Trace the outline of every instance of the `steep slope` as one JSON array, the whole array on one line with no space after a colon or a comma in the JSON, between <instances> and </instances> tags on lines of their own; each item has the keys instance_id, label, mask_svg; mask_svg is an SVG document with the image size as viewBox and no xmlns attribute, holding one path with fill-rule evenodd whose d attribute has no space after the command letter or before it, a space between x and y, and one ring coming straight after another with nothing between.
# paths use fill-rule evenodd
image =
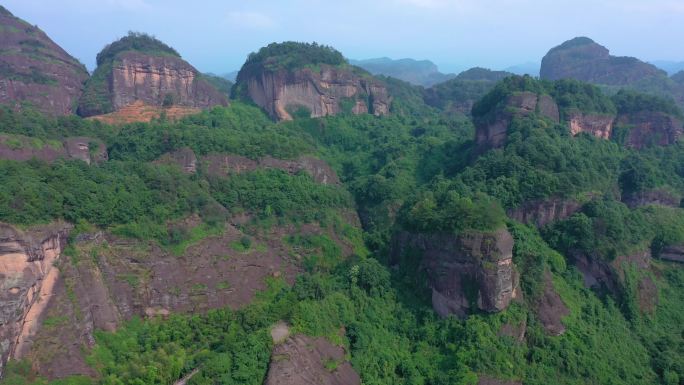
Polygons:
<instances>
[{"instance_id":1,"label":"steep slope","mask_svg":"<svg viewBox=\"0 0 684 385\"><path fill-rule=\"evenodd\" d=\"M303 43L287 42L279 44L274 43L249 56L238 75L236 85L238 96L250 99L265 110L275 120L292 120L295 116L316 117L335 115L340 113L384 115L389 113L390 99L385 85L364 71L350 65L339 52L329 47Z\"/></svg>"},{"instance_id":2,"label":"steep slope","mask_svg":"<svg viewBox=\"0 0 684 385\"><path fill-rule=\"evenodd\" d=\"M2 50L0 57L0 102L18 107L28 104L43 112L55 115L62 115L74 113L76 104L83 90L83 85L89 75L85 67L56 44L41 30L14 16L6 9L0 5L0 46Z\"/></svg>"},{"instance_id":3,"label":"steep slope","mask_svg":"<svg viewBox=\"0 0 684 385\"><path fill-rule=\"evenodd\" d=\"M105 114L118 111L139 101L145 106L158 108L175 106L188 109L192 112L217 105L228 105L227 96L219 91L193 67L181 58L175 50L150 36L143 34L131 33L104 48L98 55L97 68L86 84L84 92L79 102L78 114L85 117Z\"/></svg>"},{"instance_id":4,"label":"steep slope","mask_svg":"<svg viewBox=\"0 0 684 385\"><path fill-rule=\"evenodd\" d=\"M652 65L631 57L618 57L610 55L609 50L586 37L577 37L562 44L550 50L543 58L540 73L540 78L548 80L556 80L570 78L588 82L611 85L628 85L644 79L653 77L666 76L665 72Z\"/></svg>"},{"instance_id":5,"label":"steep slope","mask_svg":"<svg viewBox=\"0 0 684 385\"><path fill-rule=\"evenodd\" d=\"M408 58L395 60L385 57L381 58L360 60L350 60L351 64L362 68L374 75L382 75L396 78L415 85L419 85L427 87L446 81L456 76L455 74L445 74L439 71L438 67L432 62L428 60L417 60Z\"/></svg>"}]
</instances>

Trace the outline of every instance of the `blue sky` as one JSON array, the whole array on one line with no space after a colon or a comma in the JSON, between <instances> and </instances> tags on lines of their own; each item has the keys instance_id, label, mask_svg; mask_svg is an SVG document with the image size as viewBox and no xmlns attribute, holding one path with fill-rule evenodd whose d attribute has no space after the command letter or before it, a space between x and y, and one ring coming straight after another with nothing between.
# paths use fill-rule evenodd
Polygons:
<instances>
[{"instance_id":1,"label":"blue sky","mask_svg":"<svg viewBox=\"0 0 684 385\"><path fill-rule=\"evenodd\" d=\"M16 15L43 29L60 45L92 69L96 55L104 45L132 30L150 33L176 48L186 60L204 72L225 73L240 68L247 54L272 41L316 41L334 46L348 57L356 59L379 57L431 59L445 72L457 71L477 65L497 69L525 62L538 61L552 47L574 36L588 36L611 49L613 54L635 56L645 60L684 60L684 46L680 43L684 32L684 0L336 0L222 0L5 0L1 3Z\"/></svg>"}]
</instances>

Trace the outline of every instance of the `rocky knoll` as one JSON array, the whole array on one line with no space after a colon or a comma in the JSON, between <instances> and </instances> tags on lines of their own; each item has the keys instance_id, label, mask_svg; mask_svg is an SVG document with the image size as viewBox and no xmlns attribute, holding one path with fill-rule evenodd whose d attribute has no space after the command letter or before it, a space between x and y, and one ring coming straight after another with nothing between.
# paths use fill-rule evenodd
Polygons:
<instances>
[{"instance_id":1,"label":"rocky knoll","mask_svg":"<svg viewBox=\"0 0 684 385\"><path fill-rule=\"evenodd\" d=\"M396 262L402 253L416 252L422 256L422 265L427 272L432 290L432 302L434 310L443 317L452 314L463 317L477 309L488 312L497 312L505 309L516 296L520 295L518 288L518 277L512 260L513 238L505 228L492 232L467 232L457 236L450 234L413 234L406 232L399 233L392 241L392 257Z\"/></svg>"},{"instance_id":2,"label":"rocky knoll","mask_svg":"<svg viewBox=\"0 0 684 385\"><path fill-rule=\"evenodd\" d=\"M533 113L538 113L556 122L560 121L559 110L557 105L551 96L542 94L542 96L532 92L518 92L510 95L496 106L484 116L479 116L475 118L476 132L476 141L479 148L496 148L501 147L505 144L508 128L513 118L527 116Z\"/></svg>"},{"instance_id":3,"label":"rocky knoll","mask_svg":"<svg viewBox=\"0 0 684 385\"><path fill-rule=\"evenodd\" d=\"M38 159L50 163L60 159L76 159L84 161L88 164L105 162L108 158L107 149L105 144L101 140L87 137L73 137L67 138L62 141L45 141L18 135L4 135L0 134L0 159L4 159L20 161L26 161L32 159Z\"/></svg>"},{"instance_id":4,"label":"rocky knoll","mask_svg":"<svg viewBox=\"0 0 684 385\"><path fill-rule=\"evenodd\" d=\"M130 33L129 35L107 46L98 55L98 67L86 84L84 92L79 102L78 113L83 116L101 115L113 112L140 101L149 106L164 107L178 106L193 109L228 104L227 97L219 91L192 66L181 58L175 50L150 36L142 34Z\"/></svg>"},{"instance_id":5,"label":"rocky knoll","mask_svg":"<svg viewBox=\"0 0 684 385\"><path fill-rule=\"evenodd\" d=\"M9 358L20 358L26 354L32 342L32 338L37 331L41 317L51 297L60 272L54 265L59 258L65 246L70 226L64 223L56 223L51 225L35 227L24 232L6 224L0 224L0 372Z\"/></svg>"},{"instance_id":6,"label":"rocky knoll","mask_svg":"<svg viewBox=\"0 0 684 385\"><path fill-rule=\"evenodd\" d=\"M73 113L76 103L82 92L84 83L89 76L85 67L56 44L41 30L14 16L0 5L0 102L19 107L23 104L29 104L46 113L53 115L63 115Z\"/></svg>"},{"instance_id":7,"label":"rocky knoll","mask_svg":"<svg viewBox=\"0 0 684 385\"><path fill-rule=\"evenodd\" d=\"M570 78L587 82L611 85L627 85L646 78L666 76L665 72L652 65L631 57L618 57L610 55L609 50L586 37L577 37L562 44L550 50L544 57L541 64L540 77L547 80L555 80Z\"/></svg>"},{"instance_id":8,"label":"rocky knoll","mask_svg":"<svg viewBox=\"0 0 684 385\"><path fill-rule=\"evenodd\" d=\"M385 85L362 70L349 65L340 53L331 48L312 44L290 43L272 44L251 55L238 74L236 86L240 96L248 98L264 109L275 120L291 120L297 116L319 117L343 113L384 115L389 113L390 99Z\"/></svg>"},{"instance_id":9,"label":"rocky knoll","mask_svg":"<svg viewBox=\"0 0 684 385\"><path fill-rule=\"evenodd\" d=\"M331 385L360 385L361 381L359 376L346 359L344 349L333 345L323 338L313 338L303 335L295 335L288 338L274 347L272 354L267 377L264 383L266 385L295 385L308 384Z\"/></svg>"}]
</instances>

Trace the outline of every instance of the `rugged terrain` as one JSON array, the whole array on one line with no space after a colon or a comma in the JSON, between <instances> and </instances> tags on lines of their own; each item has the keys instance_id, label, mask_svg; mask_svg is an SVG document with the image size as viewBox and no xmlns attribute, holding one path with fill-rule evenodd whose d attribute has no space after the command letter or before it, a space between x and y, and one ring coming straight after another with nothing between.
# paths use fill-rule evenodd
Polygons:
<instances>
[{"instance_id":1,"label":"rugged terrain","mask_svg":"<svg viewBox=\"0 0 684 385\"><path fill-rule=\"evenodd\" d=\"M351 65L334 48L306 43L274 43L248 56L227 105L198 83L203 79L170 47L147 35L133 34L106 47L97 57L99 68L88 83L84 108L113 113L94 119L43 114L10 106L0 108L0 346L3 382L18 385L172 384L183 385L306 383L349 384L617 384L678 384L684 376L681 341L684 318L684 179L681 108L671 99L630 89L615 89L570 79L546 81L476 68L429 92L393 78L377 78ZM610 67L615 79L633 79L634 70ZM147 121L130 124L127 115L145 116Z\"/></svg>"},{"instance_id":2,"label":"rugged terrain","mask_svg":"<svg viewBox=\"0 0 684 385\"><path fill-rule=\"evenodd\" d=\"M86 68L49 38L45 33L36 27L14 16L4 7L0 6L0 45L2 49L0 56L0 103L12 105L19 108L28 104L48 114L59 115L71 114L75 112L77 102L83 91L83 86L88 76Z\"/></svg>"},{"instance_id":3,"label":"rugged terrain","mask_svg":"<svg viewBox=\"0 0 684 385\"><path fill-rule=\"evenodd\" d=\"M218 105L228 105L227 97L219 91L193 67L185 61L171 48L151 37L140 34L131 34L105 47L98 57L98 67L86 84L84 92L79 101L78 113L84 117L106 114L119 111L137 103L158 108L174 106L187 109L186 114L191 114L202 108L206 108Z\"/></svg>"},{"instance_id":4,"label":"rugged terrain","mask_svg":"<svg viewBox=\"0 0 684 385\"><path fill-rule=\"evenodd\" d=\"M274 56L280 47L291 43L284 43L280 46L275 44L264 48L245 64L238 75L236 86L246 95L276 120L292 120L293 116L320 117L343 113L383 115L389 113L390 98L384 85L369 75L348 65L338 52L339 58L325 62L315 63L311 66L293 65L284 67L270 64L288 60ZM315 46L302 46L304 50L324 51L328 48ZM305 55L303 51L295 53L294 63L302 59L297 55ZM332 51L330 56L337 56Z\"/></svg>"}]
</instances>

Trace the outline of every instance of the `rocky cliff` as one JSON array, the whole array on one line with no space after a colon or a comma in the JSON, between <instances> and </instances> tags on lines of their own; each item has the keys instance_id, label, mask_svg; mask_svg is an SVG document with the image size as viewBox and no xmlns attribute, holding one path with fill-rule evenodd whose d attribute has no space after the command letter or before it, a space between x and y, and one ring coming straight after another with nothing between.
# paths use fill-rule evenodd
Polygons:
<instances>
[{"instance_id":1,"label":"rocky cliff","mask_svg":"<svg viewBox=\"0 0 684 385\"><path fill-rule=\"evenodd\" d=\"M284 70L276 72L264 72L250 76L238 76L238 84L246 87L248 96L258 105L262 107L273 118L277 120L291 120L298 109L303 109L311 117L319 117L338 114L342 112L357 114L369 113L376 115L384 115L389 113L390 100L386 87L380 82L370 77L364 77L347 68L338 68L330 66L322 66L319 71L309 68L305 68L288 71Z\"/></svg>"},{"instance_id":2,"label":"rocky cliff","mask_svg":"<svg viewBox=\"0 0 684 385\"><path fill-rule=\"evenodd\" d=\"M323 338L313 338L303 335L295 335L277 343L273 350L267 376L264 385L298 385L307 384L330 385L361 385L361 379L346 358L344 349L333 345Z\"/></svg>"},{"instance_id":3,"label":"rocky cliff","mask_svg":"<svg viewBox=\"0 0 684 385\"><path fill-rule=\"evenodd\" d=\"M542 60L540 75L541 79L552 80L570 78L587 82L611 85L627 85L647 78L667 76L665 72L652 65L631 57L618 57L610 55L609 50L586 37L579 37L565 42L549 51Z\"/></svg>"},{"instance_id":4,"label":"rocky cliff","mask_svg":"<svg viewBox=\"0 0 684 385\"><path fill-rule=\"evenodd\" d=\"M0 45L2 53L0 55L0 102L18 107L29 104L46 113L54 115L63 115L75 112L75 106L82 92L84 83L89 76L85 67L56 44L41 30L14 16L0 5Z\"/></svg>"},{"instance_id":5,"label":"rocky cliff","mask_svg":"<svg viewBox=\"0 0 684 385\"><path fill-rule=\"evenodd\" d=\"M537 227L542 227L553 222L567 218L576 212L581 208L582 204L574 199L550 198L549 199L526 202L519 207L507 211L507 215L511 218L523 223L534 225Z\"/></svg>"},{"instance_id":6,"label":"rocky cliff","mask_svg":"<svg viewBox=\"0 0 684 385\"><path fill-rule=\"evenodd\" d=\"M131 47L123 46L112 51L107 47L98 57L98 67L86 84L84 92L79 102L78 113L83 116L89 116L105 114L120 110L137 102L141 102L145 105L159 107L186 107L192 109L209 107L228 104L227 97L213 86L192 66L181 58L175 52L158 48L136 49L139 45L131 45ZM130 35L110 45L116 48L118 43L126 39L143 39L136 35ZM159 45L164 44L157 41Z\"/></svg>"},{"instance_id":7,"label":"rocky cliff","mask_svg":"<svg viewBox=\"0 0 684 385\"><path fill-rule=\"evenodd\" d=\"M610 115L596 114L587 114L577 111L569 113L568 122L570 133L575 136L581 133L586 133L604 139L609 139L613 133L614 116Z\"/></svg>"},{"instance_id":8,"label":"rocky cliff","mask_svg":"<svg viewBox=\"0 0 684 385\"><path fill-rule=\"evenodd\" d=\"M624 145L631 148L640 149L654 145L666 146L675 143L682 134L683 130L681 121L672 115L662 112L639 111L639 112L618 115L614 125L626 128L627 132L624 139Z\"/></svg>"},{"instance_id":9,"label":"rocky cliff","mask_svg":"<svg viewBox=\"0 0 684 385\"><path fill-rule=\"evenodd\" d=\"M513 118L527 116L533 113L538 113L556 122L560 121L559 111L558 107L553 98L548 95L538 95L532 92L518 92L508 96L506 100L500 103L491 111L484 116L475 119L476 131L476 143L481 149L502 147L506 142L508 128Z\"/></svg>"},{"instance_id":10,"label":"rocky cliff","mask_svg":"<svg viewBox=\"0 0 684 385\"><path fill-rule=\"evenodd\" d=\"M107 147L101 140L88 137L73 137L67 138L62 141L45 141L19 135L14 135L0 134L0 159L4 159L20 161L24 161L35 159L41 160L48 163L52 163L58 159L76 159L84 161L88 164L105 162L108 158Z\"/></svg>"},{"instance_id":11,"label":"rocky cliff","mask_svg":"<svg viewBox=\"0 0 684 385\"><path fill-rule=\"evenodd\" d=\"M59 258L65 246L70 226L61 222L47 226L40 226L23 231L6 224L0 224L0 372L9 358L21 358L26 354L38 329L40 321L53 293L60 272L54 265Z\"/></svg>"},{"instance_id":12,"label":"rocky cliff","mask_svg":"<svg viewBox=\"0 0 684 385\"><path fill-rule=\"evenodd\" d=\"M305 156L295 160L285 160L268 157L255 160L241 156L221 154L215 154L202 157L201 162L210 175L228 175L232 173L239 173L251 171L261 168L266 168L279 169L291 174L295 174L301 171L308 173L316 182L324 184L338 184L339 180L337 175L333 169L325 162L316 158Z\"/></svg>"},{"instance_id":13,"label":"rocky cliff","mask_svg":"<svg viewBox=\"0 0 684 385\"><path fill-rule=\"evenodd\" d=\"M417 252L422 258L421 264L427 273L432 291L432 302L434 310L443 317L452 314L463 317L477 309L488 312L497 312L505 309L515 297L521 295L518 285L518 277L512 260L513 238L505 228L491 233L475 232L467 232L457 236L449 234L413 234L405 232L397 234L392 243L392 256L395 261L399 259L402 253Z\"/></svg>"},{"instance_id":14,"label":"rocky cliff","mask_svg":"<svg viewBox=\"0 0 684 385\"><path fill-rule=\"evenodd\" d=\"M234 91L236 96L249 99L264 109L275 120L290 120L296 117L320 117L342 113L383 115L389 113L390 99L385 85L360 68L351 66L340 52L331 47L314 44L292 42L271 44L250 55L238 74Z\"/></svg>"}]
</instances>

